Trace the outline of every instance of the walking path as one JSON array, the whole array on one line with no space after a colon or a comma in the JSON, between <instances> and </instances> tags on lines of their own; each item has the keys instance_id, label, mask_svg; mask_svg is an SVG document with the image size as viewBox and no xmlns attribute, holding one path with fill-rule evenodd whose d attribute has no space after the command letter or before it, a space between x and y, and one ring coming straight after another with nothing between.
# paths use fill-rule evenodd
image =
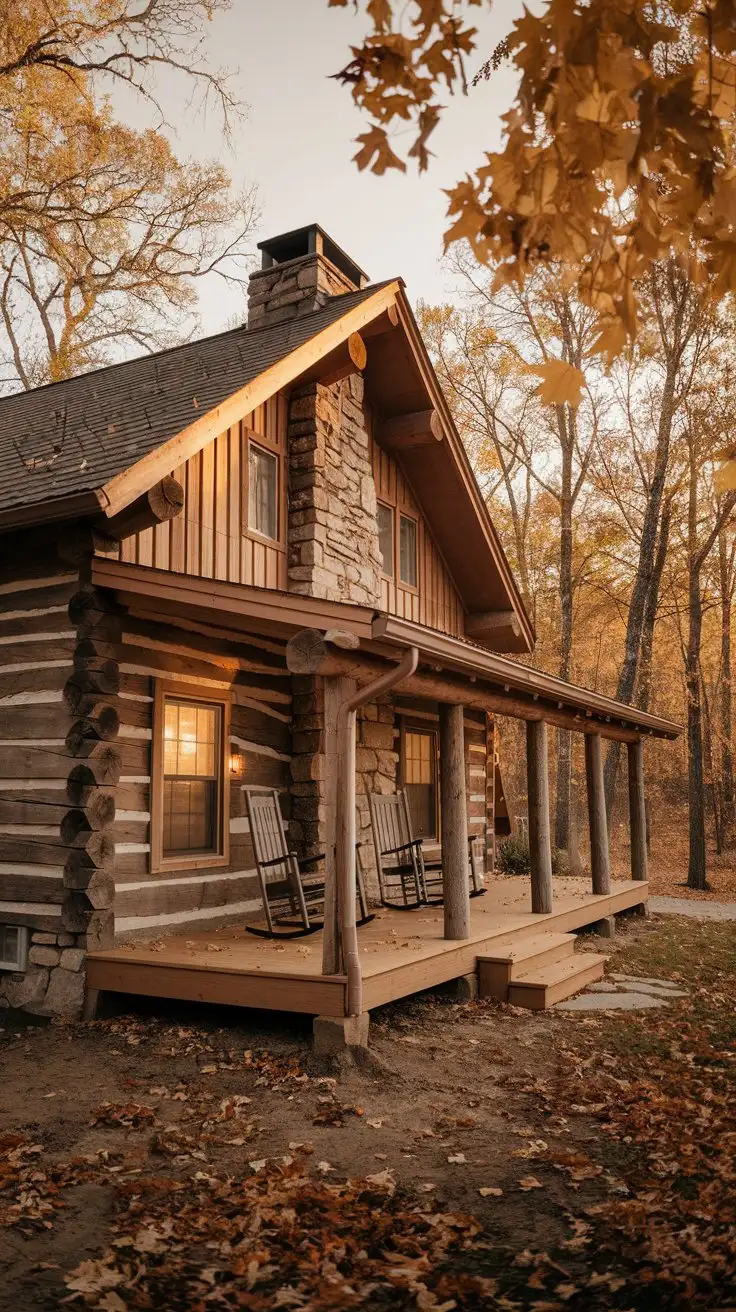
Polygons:
<instances>
[{"instance_id":1,"label":"walking path","mask_svg":"<svg viewBox=\"0 0 736 1312\"><path fill-rule=\"evenodd\" d=\"M649 896L649 908L652 913L663 914L676 914L698 919L721 921L736 920L736 902L709 902L669 896Z\"/></svg>"}]
</instances>

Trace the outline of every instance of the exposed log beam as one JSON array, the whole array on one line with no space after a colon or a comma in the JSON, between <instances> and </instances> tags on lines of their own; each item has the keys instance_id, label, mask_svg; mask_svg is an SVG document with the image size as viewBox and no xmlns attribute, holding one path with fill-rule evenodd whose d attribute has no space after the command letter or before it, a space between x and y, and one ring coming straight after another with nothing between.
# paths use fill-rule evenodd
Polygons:
<instances>
[{"instance_id":1,"label":"exposed log beam","mask_svg":"<svg viewBox=\"0 0 736 1312\"><path fill-rule=\"evenodd\" d=\"M467 678L450 670L437 672L436 668L431 672L419 670L402 683L402 693L441 702L459 704L492 713L530 721L546 721L552 725L587 734L599 733L604 737L624 742L633 742L641 735L634 730L553 706L531 692L526 700L522 693L507 691L487 685L477 677ZM331 677L349 677L365 682L386 671L388 663L371 653L336 650L324 641L325 634L306 629L295 636L287 646L287 665L292 673L309 674ZM319 641L307 640L303 634L317 632Z\"/></svg>"},{"instance_id":2,"label":"exposed log beam","mask_svg":"<svg viewBox=\"0 0 736 1312\"><path fill-rule=\"evenodd\" d=\"M512 610L493 611L467 614L465 618L465 632L468 637L492 637L505 631L510 632L514 637L518 637L520 633L520 625L516 613Z\"/></svg>"},{"instance_id":3,"label":"exposed log beam","mask_svg":"<svg viewBox=\"0 0 736 1312\"><path fill-rule=\"evenodd\" d=\"M452 940L468 939L470 930L470 913L468 867L468 818L466 792L463 708L461 704L441 703L439 710L440 744L440 803L444 920L444 938Z\"/></svg>"},{"instance_id":4,"label":"exposed log beam","mask_svg":"<svg viewBox=\"0 0 736 1312\"><path fill-rule=\"evenodd\" d=\"M611 890L611 874L604 787L601 737L599 733L589 733L585 739L585 756L591 859L592 887L594 894L609 894Z\"/></svg>"},{"instance_id":5,"label":"exposed log beam","mask_svg":"<svg viewBox=\"0 0 736 1312\"><path fill-rule=\"evenodd\" d=\"M161 523L169 521L180 514L184 505L184 489L172 476L167 476L113 517L104 522L104 532L118 541Z\"/></svg>"},{"instance_id":6,"label":"exposed log beam","mask_svg":"<svg viewBox=\"0 0 736 1312\"><path fill-rule=\"evenodd\" d=\"M298 385L310 383L319 383L326 386L333 384L355 373L360 373L365 369L367 361L367 350L362 335L354 331L347 339L331 352L318 361L296 380Z\"/></svg>"},{"instance_id":7,"label":"exposed log beam","mask_svg":"<svg viewBox=\"0 0 736 1312\"><path fill-rule=\"evenodd\" d=\"M376 439L380 445L387 449L398 450L430 445L443 440L443 431L441 419L437 410L431 409L385 418L377 424Z\"/></svg>"},{"instance_id":8,"label":"exposed log beam","mask_svg":"<svg viewBox=\"0 0 736 1312\"><path fill-rule=\"evenodd\" d=\"M395 304L389 306L382 314L378 316L361 330L362 337L366 340L381 335L398 327L400 320L399 312Z\"/></svg>"}]
</instances>

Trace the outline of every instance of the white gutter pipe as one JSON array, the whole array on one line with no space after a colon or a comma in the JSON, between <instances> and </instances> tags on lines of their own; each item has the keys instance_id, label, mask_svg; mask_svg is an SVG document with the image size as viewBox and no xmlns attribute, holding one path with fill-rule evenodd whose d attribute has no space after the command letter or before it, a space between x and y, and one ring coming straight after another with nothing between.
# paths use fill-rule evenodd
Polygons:
<instances>
[{"instance_id":1,"label":"white gutter pipe","mask_svg":"<svg viewBox=\"0 0 736 1312\"><path fill-rule=\"evenodd\" d=\"M337 720L338 763L336 833L336 865L343 962L347 980L346 1015L359 1016L362 1012L362 974L359 955L356 920L356 714L358 709L393 688L416 671L419 655L417 647L409 647L397 666L370 683L362 686L339 706Z\"/></svg>"}]
</instances>

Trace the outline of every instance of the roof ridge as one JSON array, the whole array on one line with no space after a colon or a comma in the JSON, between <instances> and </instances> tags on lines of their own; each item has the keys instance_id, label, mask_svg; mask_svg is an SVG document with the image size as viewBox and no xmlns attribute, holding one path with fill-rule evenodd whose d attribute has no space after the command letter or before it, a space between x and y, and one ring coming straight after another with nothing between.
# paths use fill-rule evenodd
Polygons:
<instances>
[{"instance_id":1,"label":"roof ridge","mask_svg":"<svg viewBox=\"0 0 736 1312\"><path fill-rule=\"evenodd\" d=\"M282 329L292 321L285 321L277 324L268 324L250 329L246 322L233 328L223 329L155 351L146 352L75 374L34 387L0 395L0 407L4 402L15 401L22 397L34 395L75 381L82 378L91 378L141 361L158 359L195 346L242 334L252 338L266 332ZM361 289L358 288L330 297L326 305L299 317L299 322L303 323L324 311L326 307L348 296L365 295L380 290L389 283L400 279L389 278Z\"/></svg>"}]
</instances>

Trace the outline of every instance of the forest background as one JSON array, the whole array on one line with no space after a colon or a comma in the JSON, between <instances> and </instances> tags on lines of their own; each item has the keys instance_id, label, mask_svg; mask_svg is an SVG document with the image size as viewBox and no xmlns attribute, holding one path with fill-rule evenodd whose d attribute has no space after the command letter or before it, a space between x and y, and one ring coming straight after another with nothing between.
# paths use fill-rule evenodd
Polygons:
<instances>
[{"instance_id":1,"label":"forest background","mask_svg":"<svg viewBox=\"0 0 736 1312\"><path fill-rule=\"evenodd\" d=\"M706 887L708 840L726 855L735 840L731 632L736 569L735 493L717 479L718 454L732 443L734 354L733 316L735 187L731 143L736 94L732 0L652 6L633 0L556 0L523 17L480 73L490 78L509 60L520 69L520 92L507 117L504 149L452 192L449 260L456 291L451 304L419 306L422 327L537 630L536 665L687 724L681 743L648 754L649 807L654 829L693 888ZM6 388L36 386L141 350L158 349L196 331L197 285L215 276L237 287L247 276L259 208L254 187L236 192L221 162L194 162L175 153L157 90L162 71L190 85L193 102L217 116L219 138L231 134L243 111L227 77L207 62L206 23L229 8L227 0L27 1L7 6L0 32L0 314ZM416 130L401 147L422 168L440 115L438 90L469 89L466 66L476 42L463 17L483 0L414 0L404 6L371 0L355 6L369 32L340 75L370 124L359 140L357 164L378 174L407 167L387 135L396 120ZM568 734L559 733L554 746L555 848L575 854L574 831L582 832L583 767ZM502 742L511 816L524 813L523 753L510 726ZM625 774L614 748L606 762L607 799L614 837ZM145 107L149 121L133 128L115 109L126 102Z\"/></svg>"}]
</instances>

